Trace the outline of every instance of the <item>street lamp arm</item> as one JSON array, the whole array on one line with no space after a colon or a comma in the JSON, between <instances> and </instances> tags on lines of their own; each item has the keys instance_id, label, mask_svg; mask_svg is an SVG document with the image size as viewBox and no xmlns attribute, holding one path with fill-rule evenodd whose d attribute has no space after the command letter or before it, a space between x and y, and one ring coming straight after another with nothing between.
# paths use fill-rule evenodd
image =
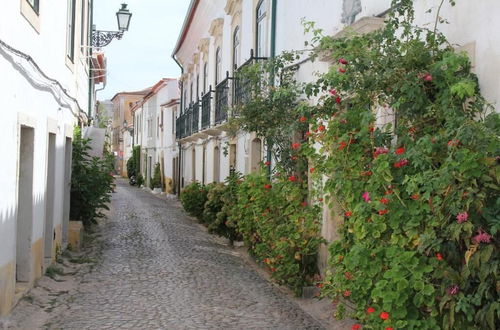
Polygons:
<instances>
[{"instance_id":1,"label":"street lamp arm","mask_svg":"<svg viewBox=\"0 0 500 330\"><path fill-rule=\"evenodd\" d=\"M98 48L106 46L115 38L119 40L121 39L123 35L123 31L108 31L94 30L92 36L92 46Z\"/></svg>"}]
</instances>

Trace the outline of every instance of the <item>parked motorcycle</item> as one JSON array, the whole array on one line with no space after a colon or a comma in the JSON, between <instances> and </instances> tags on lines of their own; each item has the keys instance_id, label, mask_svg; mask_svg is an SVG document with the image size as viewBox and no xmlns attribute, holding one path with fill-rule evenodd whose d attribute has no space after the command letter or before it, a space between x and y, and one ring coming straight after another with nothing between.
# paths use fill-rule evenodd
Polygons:
<instances>
[{"instance_id":1,"label":"parked motorcycle","mask_svg":"<svg viewBox=\"0 0 500 330\"><path fill-rule=\"evenodd\" d=\"M136 178L133 174L129 179L129 184L133 186L137 184Z\"/></svg>"}]
</instances>

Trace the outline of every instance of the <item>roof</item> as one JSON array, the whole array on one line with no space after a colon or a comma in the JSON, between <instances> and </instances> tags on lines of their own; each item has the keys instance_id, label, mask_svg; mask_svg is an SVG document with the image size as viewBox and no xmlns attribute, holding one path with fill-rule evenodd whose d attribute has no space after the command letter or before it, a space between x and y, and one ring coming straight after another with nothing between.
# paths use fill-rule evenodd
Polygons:
<instances>
[{"instance_id":1,"label":"roof","mask_svg":"<svg viewBox=\"0 0 500 330\"><path fill-rule=\"evenodd\" d=\"M182 45L185 40L190 26L195 14L197 8L200 2L200 0L191 0L186 17L185 18L181 31L172 54L172 56L175 56L179 49Z\"/></svg>"},{"instance_id":2,"label":"roof","mask_svg":"<svg viewBox=\"0 0 500 330\"><path fill-rule=\"evenodd\" d=\"M156 84L149 88L148 89L149 91L141 100L137 101L135 105L131 108L131 112L133 113L141 106L150 98L156 94L167 82L176 80L176 78L163 78L156 83Z\"/></svg>"},{"instance_id":3,"label":"roof","mask_svg":"<svg viewBox=\"0 0 500 330\"><path fill-rule=\"evenodd\" d=\"M115 94L111 99L112 102L117 96L122 95L146 95L150 92L152 87L148 87L148 88L142 90L130 92L120 92Z\"/></svg>"},{"instance_id":4,"label":"roof","mask_svg":"<svg viewBox=\"0 0 500 330\"><path fill-rule=\"evenodd\" d=\"M166 107L171 106L175 104L178 104L180 102L180 98L173 98L164 103L159 106L164 107Z\"/></svg>"}]
</instances>

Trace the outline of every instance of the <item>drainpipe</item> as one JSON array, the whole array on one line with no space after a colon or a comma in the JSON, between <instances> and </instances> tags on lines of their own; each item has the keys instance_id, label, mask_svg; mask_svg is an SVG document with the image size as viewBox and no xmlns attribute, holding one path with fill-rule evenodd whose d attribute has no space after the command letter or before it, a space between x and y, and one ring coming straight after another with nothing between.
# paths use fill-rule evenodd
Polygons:
<instances>
[{"instance_id":1,"label":"drainpipe","mask_svg":"<svg viewBox=\"0 0 500 330\"><path fill-rule=\"evenodd\" d=\"M276 30L277 8L277 0L272 0L271 15L271 36L270 55L271 59L275 58L276 54ZM272 144L268 139L267 144L267 161L272 163ZM275 82L274 72L271 73L270 82L271 86L274 86ZM268 176L271 177L271 166L268 166Z\"/></svg>"},{"instance_id":2,"label":"drainpipe","mask_svg":"<svg viewBox=\"0 0 500 330\"><path fill-rule=\"evenodd\" d=\"M178 141L178 165L177 163L178 168L177 175L178 173L177 181L176 185L177 187L176 191L178 196L180 196L181 182L181 167L182 147L180 141ZM184 100L183 99L183 88L184 86L182 81L181 85L180 96L180 108L179 115L181 111L182 112ZM175 62L180 68L181 70L181 76L182 76L184 72L184 68L182 66L175 57L174 53L173 55L172 53L172 58ZM176 127L176 132L178 128L179 127Z\"/></svg>"},{"instance_id":3,"label":"drainpipe","mask_svg":"<svg viewBox=\"0 0 500 330\"><path fill-rule=\"evenodd\" d=\"M89 73L89 80L88 101L88 118L90 122L91 112L91 110L93 106L92 97L93 84L93 80L91 67L92 59L91 61L92 53L92 39L93 27L92 29L93 23L93 0L91 0L90 3L88 10L89 10L89 15L90 19L89 23L88 28L91 32L89 35L88 41L88 45L90 45L90 47L88 47L89 53L88 59Z\"/></svg>"}]
</instances>

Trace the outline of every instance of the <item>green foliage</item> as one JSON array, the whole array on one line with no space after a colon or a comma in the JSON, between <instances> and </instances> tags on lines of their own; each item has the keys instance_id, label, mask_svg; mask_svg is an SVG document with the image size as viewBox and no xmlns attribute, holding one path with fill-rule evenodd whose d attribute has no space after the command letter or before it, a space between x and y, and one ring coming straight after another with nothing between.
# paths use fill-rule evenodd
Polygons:
<instances>
[{"instance_id":1,"label":"green foliage","mask_svg":"<svg viewBox=\"0 0 500 330\"><path fill-rule=\"evenodd\" d=\"M204 220L203 219L204 206L207 201L207 187L195 181L184 188L181 192L180 197L183 207L190 215L194 216L200 220Z\"/></svg>"},{"instance_id":2,"label":"green foliage","mask_svg":"<svg viewBox=\"0 0 500 330\"><path fill-rule=\"evenodd\" d=\"M393 11L383 30L366 35L335 39L316 35L321 54L330 54L336 64L315 83L305 87L309 96L320 96L318 105L310 109L312 129L324 128L311 134L301 151L315 166L313 177L328 198L331 207L344 214L344 224L340 229L340 239L331 245L330 273L325 280L322 294L333 298L348 297L356 306L355 316L369 329L382 329L389 327L396 329L496 329L500 327L499 278L500 253L498 244L500 227L499 116L495 114L486 115L489 109L480 92L468 58L463 54L457 54L439 32L414 27L412 1L394 1ZM394 111L394 120L384 125L376 120L376 110L384 108Z\"/></svg>"},{"instance_id":3,"label":"green foliage","mask_svg":"<svg viewBox=\"0 0 500 330\"><path fill-rule=\"evenodd\" d=\"M205 223L208 224L208 231L227 238L232 242L241 238L236 229L236 224L229 221L229 217L232 208L235 203L238 185L241 180L241 175L235 172L230 175L226 180L226 184L222 183L213 184L208 186L207 202L205 203L203 217Z\"/></svg>"},{"instance_id":4,"label":"green foliage","mask_svg":"<svg viewBox=\"0 0 500 330\"><path fill-rule=\"evenodd\" d=\"M144 179L141 173L140 172L137 176L136 180L137 184L138 188L139 187L144 184Z\"/></svg>"},{"instance_id":5,"label":"green foliage","mask_svg":"<svg viewBox=\"0 0 500 330\"><path fill-rule=\"evenodd\" d=\"M151 181L151 184L152 188L162 188L161 175L160 163L156 163L154 170L154 175Z\"/></svg>"},{"instance_id":6,"label":"green foliage","mask_svg":"<svg viewBox=\"0 0 500 330\"><path fill-rule=\"evenodd\" d=\"M113 176L110 174L113 169L113 156L105 152L103 158L91 157L88 152L90 148L89 144L91 140L82 138L80 129L76 126L73 141L72 166L70 209L70 219L82 221L87 230L92 223L96 223L96 219L104 216L101 210L108 209L107 203L110 201L110 194L113 184Z\"/></svg>"},{"instance_id":7,"label":"green foliage","mask_svg":"<svg viewBox=\"0 0 500 330\"><path fill-rule=\"evenodd\" d=\"M313 276L317 273L316 262L318 247L322 240L319 236L320 225L319 221L320 207L316 205L309 205L304 199L307 187L305 182L297 182L283 174L279 174L274 181L270 182L266 174L261 172L246 176L244 181L239 184L237 191L237 200L231 209L230 220L236 224L252 254L260 261L265 263L272 272L272 278L278 282L289 286L299 293L304 285L311 282Z\"/></svg>"},{"instance_id":8,"label":"green foliage","mask_svg":"<svg viewBox=\"0 0 500 330\"><path fill-rule=\"evenodd\" d=\"M132 157L129 158L127 162L127 170L128 178L135 176L137 177L140 171L140 146L134 146L133 149L132 153Z\"/></svg>"}]
</instances>

